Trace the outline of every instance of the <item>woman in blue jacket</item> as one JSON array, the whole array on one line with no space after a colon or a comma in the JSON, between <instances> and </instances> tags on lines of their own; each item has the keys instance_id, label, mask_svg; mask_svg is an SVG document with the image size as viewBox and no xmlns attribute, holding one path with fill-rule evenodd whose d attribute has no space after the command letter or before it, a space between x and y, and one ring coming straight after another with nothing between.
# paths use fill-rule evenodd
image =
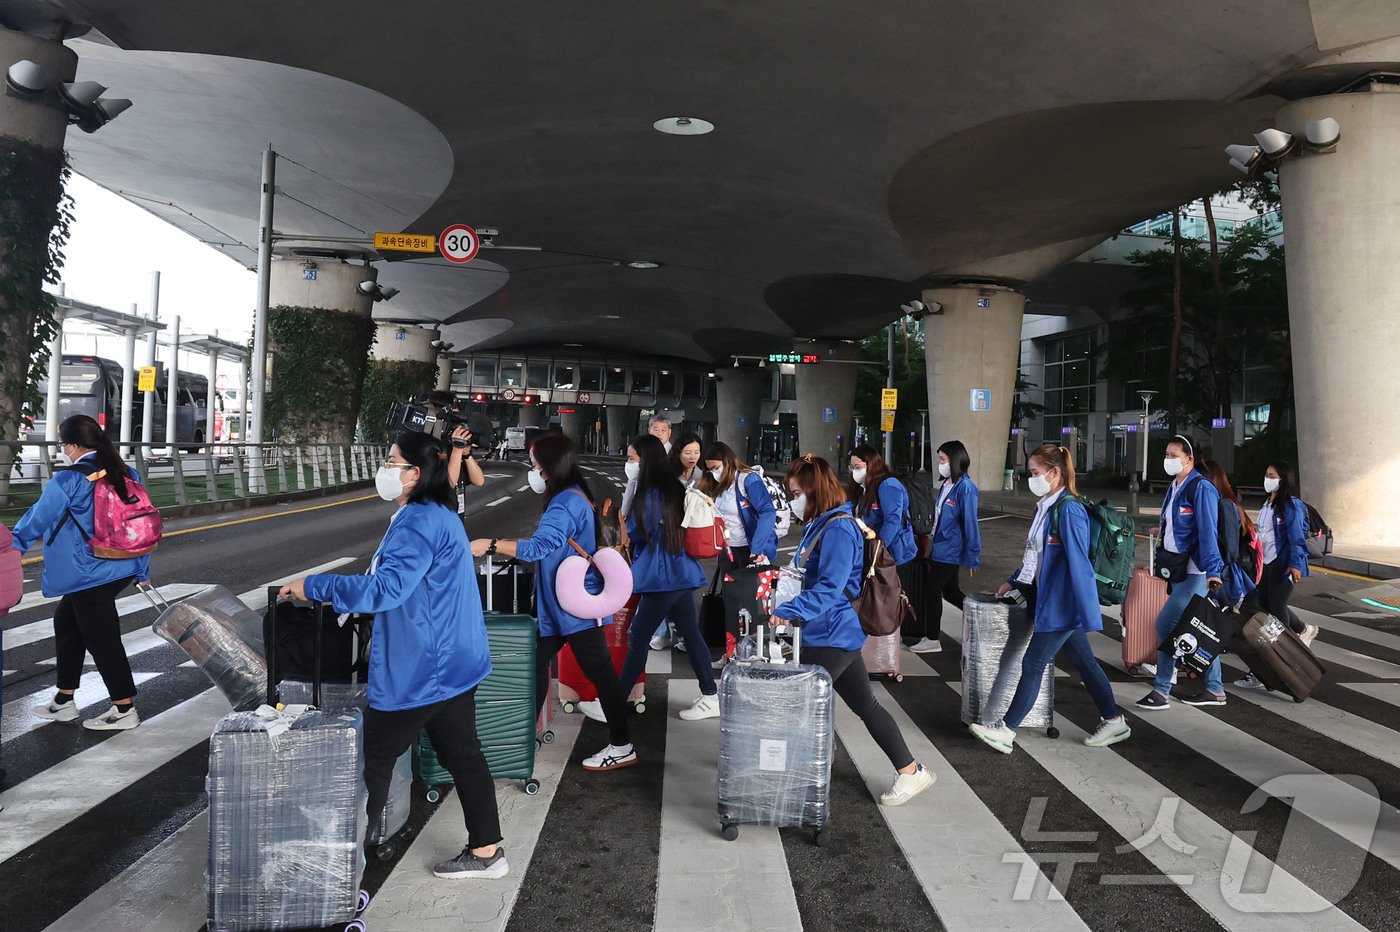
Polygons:
<instances>
[{"instance_id":1,"label":"woman in blue jacket","mask_svg":"<svg viewBox=\"0 0 1400 932\"><path fill-rule=\"evenodd\" d=\"M836 694L860 717L877 745L884 751L897 772L892 788L879 799L883 805L902 805L932 785L936 777L913 758L892 716L874 697L861 653L866 637L849 596L860 591L864 556L864 536L835 472L825 460L808 454L793 462L786 476L794 518L806 522L797 557L804 568L801 593L780 607L769 623L774 626L793 624L801 627L801 662L823 667L830 673Z\"/></svg>"},{"instance_id":2,"label":"woman in blue jacket","mask_svg":"<svg viewBox=\"0 0 1400 932\"><path fill-rule=\"evenodd\" d=\"M87 415L73 415L59 424L60 455L69 466L56 472L37 501L13 528L13 548L23 553L41 539L45 542L41 588L45 596L61 596L54 614L57 692L52 700L31 710L41 718L71 722L79 717L74 695L80 681L85 653L91 654L113 705L104 714L83 723L85 728L97 730L127 730L141 723L133 702L137 692L124 645L115 600L129 583L149 580L149 557L109 559L95 557L87 541L94 524L94 490L96 482L109 482L123 499L127 498L126 480L141 481L135 472L128 468L96 421Z\"/></svg>"},{"instance_id":3,"label":"woman in blue jacket","mask_svg":"<svg viewBox=\"0 0 1400 932\"><path fill-rule=\"evenodd\" d=\"M1160 518L1161 538L1156 561L1158 572L1169 581L1169 597L1155 622L1159 644L1165 642L1176 627L1191 599L1221 585L1227 570L1218 546L1218 522L1220 495L1215 486L1196 466L1194 445L1185 435L1175 435L1167 444L1163 470L1174 479L1168 490ZM1159 650L1153 690L1134 705L1142 711L1168 710L1175 670L1175 657ZM1224 706L1226 701L1220 661L1217 657L1208 667L1204 689L1195 696L1177 697L1188 704L1202 706Z\"/></svg>"},{"instance_id":4,"label":"woman in blue jacket","mask_svg":"<svg viewBox=\"0 0 1400 932\"><path fill-rule=\"evenodd\" d=\"M705 452L704 457L707 473L696 487L714 500L716 510L725 523L726 551L719 556L719 569L725 581L723 592L726 618L727 642L725 656L715 663L716 669L721 668L733 654L740 636L740 610L747 610L755 621L761 620L756 598L759 570L777 560L776 512L761 475L739 459L727 444L715 442Z\"/></svg>"},{"instance_id":5,"label":"woman in blue jacket","mask_svg":"<svg viewBox=\"0 0 1400 932\"><path fill-rule=\"evenodd\" d=\"M374 613L368 676L368 705L364 717L364 748L369 824L379 824L395 763L425 729L457 786L469 839L460 854L433 867L437 877L453 879L497 879L507 874L493 781L476 732L475 690L492 669L480 597L469 567L466 531L456 511L457 499L448 478L447 454L441 442L428 434L408 431L401 433L375 476L379 497L399 505L366 575L312 575L284 586L280 596L329 602L341 611Z\"/></svg>"},{"instance_id":6,"label":"woman in blue jacket","mask_svg":"<svg viewBox=\"0 0 1400 932\"><path fill-rule=\"evenodd\" d=\"M961 611L965 597L959 585L960 567L967 567L971 572L980 566L981 541L978 520L979 490L967 474L971 460L963 443L954 439L938 447L939 473L943 480L937 494L931 538L931 565L926 586L929 593L940 593L946 602ZM941 652L941 610L932 596L926 611L925 637L909 648L915 653Z\"/></svg>"},{"instance_id":7,"label":"woman in blue jacket","mask_svg":"<svg viewBox=\"0 0 1400 932\"><path fill-rule=\"evenodd\" d=\"M1285 622L1308 644L1318 633L1318 626L1304 624L1292 613L1289 604L1295 586L1302 577L1310 575L1306 541L1307 516L1305 506L1298 496L1298 489L1291 466L1278 462L1267 465L1263 482L1267 497L1257 516L1256 531L1263 552L1264 568L1255 597L1267 613ZM1234 683L1240 688L1263 688L1263 683L1252 674Z\"/></svg>"},{"instance_id":8,"label":"woman in blue jacket","mask_svg":"<svg viewBox=\"0 0 1400 932\"><path fill-rule=\"evenodd\" d=\"M669 618L677 627L681 637L691 644L702 644L693 591L705 584L705 575L698 562L685 553L683 521L684 489L667 458L662 441L647 434L634 440L628 449L629 470L636 472L636 492L631 510L626 519L632 546L633 589L642 594L630 628L628 652L620 674L622 690L629 694L646 666L650 635L661 619ZM709 658L703 651L690 651L689 656L702 692L691 708L680 711L680 716L687 721L718 717L717 691Z\"/></svg>"},{"instance_id":9,"label":"woman in blue jacket","mask_svg":"<svg viewBox=\"0 0 1400 932\"><path fill-rule=\"evenodd\" d=\"M1014 587L1024 596L1035 627L1023 658L1017 689L1001 722L971 724L972 733L999 752L1012 753L1016 730L1035 704L1046 668L1061 650L1077 670L1099 711L1102 723L1084 742L1090 747L1105 747L1126 739L1132 733L1116 704L1110 682L1094 656L1087 633L1102 630L1103 625L1093 568L1089 558L1090 518L1077 493L1072 456L1066 447L1046 444L1036 449L1028 460L1030 490L1040 496L1020 569L998 590L998 597L1006 597Z\"/></svg>"},{"instance_id":10,"label":"woman in blue jacket","mask_svg":"<svg viewBox=\"0 0 1400 932\"><path fill-rule=\"evenodd\" d=\"M896 566L905 594L924 591L915 577L917 548L909 515L910 505L907 489L891 472L881 454L870 444L860 444L851 452L849 464L854 485L850 497L856 515L880 537ZM921 619L926 613L926 606L911 606Z\"/></svg>"},{"instance_id":11,"label":"woman in blue jacket","mask_svg":"<svg viewBox=\"0 0 1400 932\"><path fill-rule=\"evenodd\" d=\"M537 708L547 701L551 662L566 642L572 650L583 674L595 685L610 734L610 744L582 762L585 770L604 771L634 765L638 759L630 740L626 696L612 662L603 627L612 623L611 617L585 619L567 613L559 603L556 590L556 573L566 558L577 554L568 541L573 540L590 554L597 550L597 518L591 490L578 466L572 441L561 433L545 433L536 439L529 452L533 468L527 479L533 491L544 496L544 514L532 537L523 540L473 539L472 552L475 557L499 554L535 563L535 600L539 631L536 662Z\"/></svg>"}]
</instances>

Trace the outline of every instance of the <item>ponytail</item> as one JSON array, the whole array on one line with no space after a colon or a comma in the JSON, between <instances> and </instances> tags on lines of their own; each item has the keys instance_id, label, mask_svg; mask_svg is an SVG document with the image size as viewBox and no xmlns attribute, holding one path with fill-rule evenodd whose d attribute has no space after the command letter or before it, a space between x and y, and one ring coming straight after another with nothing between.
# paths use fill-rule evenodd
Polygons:
<instances>
[{"instance_id":1,"label":"ponytail","mask_svg":"<svg viewBox=\"0 0 1400 932\"><path fill-rule=\"evenodd\" d=\"M1046 469L1056 469L1060 471L1064 482L1065 489L1072 495L1078 495L1072 452L1064 446L1047 443L1037 448L1031 453L1030 458L1036 460Z\"/></svg>"},{"instance_id":2,"label":"ponytail","mask_svg":"<svg viewBox=\"0 0 1400 932\"><path fill-rule=\"evenodd\" d=\"M105 473L104 480L111 484L121 499L129 502L131 498L127 485L128 469L111 441L95 420L89 416L80 414L67 417L59 426L59 438L62 443L74 445L95 451L99 466Z\"/></svg>"}]
</instances>

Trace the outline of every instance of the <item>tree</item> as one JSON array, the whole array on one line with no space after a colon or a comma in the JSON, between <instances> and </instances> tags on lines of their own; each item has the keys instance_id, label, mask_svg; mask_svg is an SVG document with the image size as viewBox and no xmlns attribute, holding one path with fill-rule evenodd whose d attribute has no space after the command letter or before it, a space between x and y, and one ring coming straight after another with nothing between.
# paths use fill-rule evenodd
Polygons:
<instances>
[{"instance_id":1,"label":"tree","mask_svg":"<svg viewBox=\"0 0 1400 932\"><path fill-rule=\"evenodd\" d=\"M927 408L926 362L922 327L911 326L904 330L903 341L907 344L902 353L897 342L895 361L895 386L900 392L895 424L895 437L907 439L911 431L917 432L920 427L919 409ZM865 427L871 443L882 449L883 439L879 431L881 390L887 386L885 368L889 327L884 327L861 342L862 354L872 365L861 367L857 379L854 411L857 420ZM906 450L906 445L896 440L896 451Z\"/></svg>"},{"instance_id":2,"label":"tree","mask_svg":"<svg viewBox=\"0 0 1400 932\"><path fill-rule=\"evenodd\" d=\"M1015 392L1012 409L1012 427L1023 427L1023 422L1036 419L1044 412L1044 405L1036 402L1027 401L1024 396L1026 392L1033 388L1038 387L1036 383L1030 382L1022 371L1018 368L1015 383Z\"/></svg>"}]
</instances>

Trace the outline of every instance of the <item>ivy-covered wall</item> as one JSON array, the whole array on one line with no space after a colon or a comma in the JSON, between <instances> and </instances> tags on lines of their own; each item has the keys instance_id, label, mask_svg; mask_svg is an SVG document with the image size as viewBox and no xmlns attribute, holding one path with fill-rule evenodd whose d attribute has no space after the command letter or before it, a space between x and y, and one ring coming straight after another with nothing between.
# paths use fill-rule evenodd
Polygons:
<instances>
[{"instance_id":1,"label":"ivy-covered wall","mask_svg":"<svg viewBox=\"0 0 1400 932\"><path fill-rule=\"evenodd\" d=\"M360 413L360 425L365 439L372 442L385 443L393 440L385 426L385 420L391 403L395 400L404 400L411 396L419 396L433 389L436 382L437 366L436 361L384 360L370 360L365 374Z\"/></svg>"},{"instance_id":2,"label":"ivy-covered wall","mask_svg":"<svg viewBox=\"0 0 1400 932\"><path fill-rule=\"evenodd\" d=\"M337 443L350 443L361 406L361 393L375 324L367 317L334 310L280 305L270 308L268 318L268 340L271 357L271 382L267 399L267 426L282 439Z\"/></svg>"}]
</instances>

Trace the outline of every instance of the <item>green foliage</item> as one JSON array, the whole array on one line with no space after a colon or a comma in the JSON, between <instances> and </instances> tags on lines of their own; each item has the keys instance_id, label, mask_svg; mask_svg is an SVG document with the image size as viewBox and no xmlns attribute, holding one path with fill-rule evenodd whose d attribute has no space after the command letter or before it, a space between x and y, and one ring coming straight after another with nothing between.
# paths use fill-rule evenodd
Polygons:
<instances>
[{"instance_id":1,"label":"green foliage","mask_svg":"<svg viewBox=\"0 0 1400 932\"><path fill-rule=\"evenodd\" d=\"M1022 371L1018 368L1015 384L1011 427L1022 427L1025 421L1034 420L1044 412L1045 406L1039 403L1029 401L1024 398L1024 393L1033 388L1038 387L1036 383L1030 382Z\"/></svg>"},{"instance_id":2,"label":"green foliage","mask_svg":"<svg viewBox=\"0 0 1400 932\"><path fill-rule=\"evenodd\" d=\"M34 410L41 402L36 385L46 375L49 353L38 351L51 340L58 327L54 297L42 286L58 284L65 257L63 251L69 237L72 220L72 199L64 191L70 173L65 155L11 139L0 138L0 439L14 439L24 407ZM9 460L7 452L0 459Z\"/></svg>"},{"instance_id":3,"label":"green foliage","mask_svg":"<svg viewBox=\"0 0 1400 932\"><path fill-rule=\"evenodd\" d=\"M348 442L353 436L368 355L375 326L370 318L328 309L279 305L268 310L268 339L272 362L272 380L267 396L267 425L284 440Z\"/></svg>"},{"instance_id":4,"label":"green foliage","mask_svg":"<svg viewBox=\"0 0 1400 932\"><path fill-rule=\"evenodd\" d=\"M920 425L919 409L927 409L926 362L922 326L910 323L906 332L897 321L895 329L895 386L899 392L895 428L896 438L907 438L910 431L918 432ZM863 427L870 442L879 447L882 442L879 430L881 390L887 386L885 368L889 327L884 327L860 343L865 358L877 365L863 366L859 369L855 397L855 416ZM896 449L904 449L897 439Z\"/></svg>"},{"instance_id":5,"label":"green foliage","mask_svg":"<svg viewBox=\"0 0 1400 932\"><path fill-rule=\"evenodd\" d=\"M436 382L437 365L434 361L384 360L370 360L365 373L359 419L364 439L369 442L386 443L391 441L384 422L393 401L430 391Z\"/></svg>"}]
</instances>

